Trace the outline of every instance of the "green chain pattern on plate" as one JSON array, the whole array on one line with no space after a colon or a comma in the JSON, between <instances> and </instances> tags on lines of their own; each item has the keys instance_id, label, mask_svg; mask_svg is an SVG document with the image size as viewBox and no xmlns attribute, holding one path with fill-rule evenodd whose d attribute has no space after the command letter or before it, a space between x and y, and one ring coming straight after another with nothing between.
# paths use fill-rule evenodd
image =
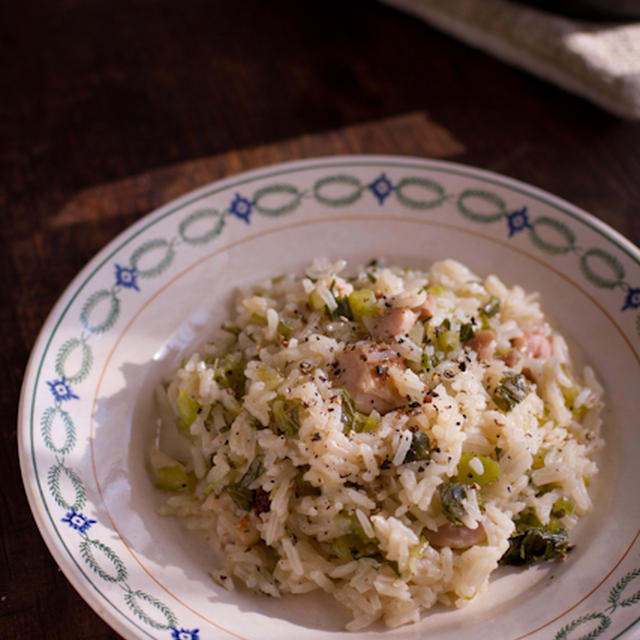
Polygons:
<instances>
[{"instance_id":1,"label":"green chain pattern on plate","mask_svg":"<svg viewBox=\"0 0 640 640\"><path fill-rule=\"evenodd\" d=\"M575 235L566 225L555 219L544 216L540 216L531 225L530 235L532 240L537 247L551 254L562 254L567 253L576 249L575 244L576 239ZM564 242L560 243L552 242L547 238L546 240L541 234L541 228L550 229Z\"/></svg>"},{"instance_id":2,"label":"green chain pattern on plate","mask_svg":"<svg viewBox=\"0 0 640 640\"><path fill-rule=\"evenodd\" d=\"M504 217L506 213L506 204L502 198L488 191L476 189L467 189L460 194L457 201L458 210L466 217L475 222L489 223L498 221ZM478 201L490 207L495 207L495 211L486 211L471 207L469 203L470 199L477 207Z\"/></svg>"},{"instance_id":3,"label":"green chain pattern on plate","mask_svg":"<svg viewBox=\"0 0 640 640\"><path fill-rule=\"evenodd\" d=\"M265 187L258 190L253 194L252 200L257 211L264 215L276 217L290 213L297 209L303 197L303 192L300 192L294 185L285 185L278 184ZM289 201L277 207L267 207L259 203L272 195L284 195L289 196Z\"/></svg>"},{"instance_id":4,"label":"green chain pattern on plate","mask_svg":"<svg viewBox=\"0 0 640 640\"><path fill-rule=\"evenodd\" d=\"M600 248L592 248L584 253L580 259L580 267L585 277L593 284L599 287L611 289L622 285L625 274L624 269L618 259L614 256ZM609 270L609 274L603 275L598 269L603 266ZM594 264L599 265L594 270Z\"/></svg>"},{"instance_id":5,"label":"green chain pattern on plate","mask_svg":"<svg viewBox=\"0 0 640 640\"><path fill-rule=\"evenodd\" d=\"M45 445L51 451L60 455L64 455L70 452L74 447L76 440L75 426L68 412L61 409L59 405L45 409L41 419L41 434ZM64 430L64 440L62 445L56 447L54 431L59 431ZM59 417L60 421L56 430L56 417Z\"/></svg>"},{"instance_id":6,"label":"green chain pattern on plate","mask_svg":"<svg viewBox=\"0 0 640 640\"><path fill-rule=\"evenodd\" d=\"M313 196L318 202L327 206L336 207L347 206L356 202L362 195L365 188L361 183L359 179L353 176L345 175L341 175L328 176L320 179L315 182L313 186ZM351 192L341 195L335 196L326 195L322 192L331 186L344 186L352 188Z\"/></svg>"},{"instance_id":7,"label":"green chain pattern on plate","mask_svg":"<svg viewBox=\"0 0 640 640\"><path fill-rule=\"evenodd\" d=\"M176 247L181 242L190 247L206 246L222 233L228 219L234 217L250 225L253 210L266 217L279 217L296 211L307 196L327 207L344 207L356 203L368 190L381 206L392 195L400 205L415 211L433 210L450 201L455 202L455 209L466 219L478 224L507 223L508 238L526 229L533 246L550 255L577 254L582 275L595 287L610 289L620 287L627 292L623 310L640 308L640 288L633 288L625 282L625 271L619 259L597 246L586 250L576 245L576 235L565 223L546 215L531 220L526 206L510 212L503 198L486 189L468 188L457 194L449 194L441 184L431 178L413 175L403 177L394 182L384 173L365 182L353 175L339 173L326 175L315 181L309 190L300 190L298 185L275 183L258 188L249 199L238 192L222 212L212 208L197 208L178 222L174 238L156 238L145 241L131 253L127 266L117 265L115 286L94 291L86 298L79 314L80 324L88 334L69 338L59 346L52 367L58 378L48 382L56 403L42 412L39 431L44 445L58 456L57 462L48 469L47 481L52 500L68 513L62 520L81 534L79 555L95 575L106 582L123 586L125 603L136 617L152 628L197 637L198 631L177 630L178 619L168 606L153 596L126 583L128 573L125 565L113 549L97 539L87 537L87 530L97 522L80 513L87 502L86 489L79 475L64 462L77 443L76 429L71 414L61 408L61 404L78 398L70 386L82 383L90 373L95 358L88 340L112 329L120 317L121 305L119 294L127 290L140 291L137 280L158 277L170 267L176 255ZM579 617L558 631L554 640L595 640L610 626L612 613L618 608L632 606L640 601L640 590L621 600L629 584L640 576L640 569L635 569L619 580L609 594L610 607L603 613L592 613ZM80 354L79 363L69 372L69 363L77 359ZM584 626L591 622L598 625L584 633ZM636 320L636 330L640 335L640 313ZM71 487L73 497L64 494Z\"/></svg>"},{"instance_id":8,"label":"green chain pattern on plate","mask_svg":"<svg viewBox=\"0 0 640 640\"><path fill-rule=\"evenodd\" d=\"M130 265L140 278L149 278L157 276L164 272L170 265L175 255L175 250L172 242L162 239L153 239L144 243L133 252L130 258ZM149 266L145 269L140 269L139 264L144 256L159 249L164 250L164 255L159 259L155 265Z\"/></svg>"},{"instance_id":9,"label":"green chain pattern on plate","mask_svg":"<svg viewBox=\"0 0 640 640\"><path fill-rule=\"evenodd\" d=\"M216 209L200 209L187 216L178 226L178 232L181 239L188 244L195 245L206 244L212 240L221 233L225 223L225 218ZM207 229L203 230L197 235L191 235L188 233L191 228L204 220L208 221L213 219L213 226Z\"/></svg>"},{"instance_id":10,"label":"green chain pattern on plate","mask_svg":"<svg viewBox=\"0 0 640 640\"><path fill-rule=\"evenodd\" d=\"M427 178L409 177L400 180L396 186L396 196L399 202L408 207L414 209L423 210L436 208L442 204L446 198L446 194L444 188L438 183ZM424 191L431 195L431 199L423 200L418 200L407 195L405 192L410 187L418 187Z\"/></svg>"},{"instance_id":11,"label":"green chain pattern on plate","mask_svg":"<svg viewBox=\"0 0 640 640\"><path fill-rule=\"evenodd\" d=\"M90 295L82 308L80 315L80 320L84 328L91 334L100 334L106 332L115 324L120 312L120 300L118 299L114 290L101 289ZM95 310L102 302L109 299L109 308L102 321L96 324L91 324L90 319Z\"/></svg>"},{"instance_id":12,"label":"green chain pattern on plate","mask_svg":"<svg viewBox=\"0 0 640 640\"><path fill-rule=\"evenodd\" d=\"M80 554L90 568L101 578L106 581L116 583L124 581L127 577L127 571L124 564L113 550L99 541L90 539L86 537L80 542ZM94 554L92 548L100 551L112 564L111 570L115 570L115 575L107 570L101 567Z\"/></svg>"},{"instance_id":13,"label":"green chain pattern on plate","mask_svg":"<svg viewBox=\"0 0 640 640\"><path fill-rule=\"evenodd\" d=\"M168 630L177 626L177 619L171 609L154 597L140 590L129 590L125 592L124 598L126 603L137 617L147 624L155 629L162 630ZM138 603L139 600L150 605L164 616L164 621L159 622L151 617Z\"/></svg>"},{"instance_id":14,"label":"green chain pattern on plate","mask_svg":"<svg viewBox=\"0 0 640 640\"><path fill-rule=\"evenodd\" d=\"M86 491L83 483L77 473L70 468L65 466L61 460L58 463L50 468L48 474L48 483L50 491L56 503L66 511L81 511L86 502ZM62 476L66 476L72 487L75 493L73 502L69 502L62 493L60 483Z\"/></svg>"},{"instance_id":15,"label":"green chain pattern on plate","mask_svg":"<svg viewBox=\"0 0 640 640\"><path fill-rule=\"evenodd\" d=\"M79 338L73 337L66 341L60 348L57 354L55 362L55 370L59 377L63 378L68 382L72 384L81 382L89 374L93 360L92 350L83 337ZM82 354L82 359L78 368L75 372L70 374L66 370L65 364L74 351L80 347Z\"/></svg>"}]
</instances>

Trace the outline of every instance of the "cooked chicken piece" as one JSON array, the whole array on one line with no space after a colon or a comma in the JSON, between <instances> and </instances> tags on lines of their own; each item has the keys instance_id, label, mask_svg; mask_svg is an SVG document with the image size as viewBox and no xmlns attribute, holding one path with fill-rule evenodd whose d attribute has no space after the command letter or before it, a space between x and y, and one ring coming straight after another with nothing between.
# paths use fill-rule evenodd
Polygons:
<instances>
[{"instance_id":1,"label":"cooked chicken piece","mask_svg":"<svg viewBox=\"0 0 640 640\"><path fill-rule=\"evenodd\" d=\"M335 374L353 398L357 410L363 413L368 414L374 409L383 414L404 404L404 399L398 392L389 375L389 369L393 367L402 368L402 362L395 352L385 346L369 342L359 342L344 350L337 356Z\"/></svg>"},{"instance_id":2,"label":"cooked chicken piece","mask_svg":"<svg viewBox=\"0 0 640 640\"><path fill-rule=\"evenodd\" d=\"M546 359L552 354L552 345L548 335L549 329L547 325L543 325L534 328L524 333L523 336L513 339L513 344L515 348L521 351L526 355L533 358Z\"/></svg>"},{"instance_id":3,"label":"cooked chicken piece","mask_svg":"<svg viewBox=\"0 0 640 640\"><path fill-rule=\"evenodd\" d=\"M426 530L426 536L430 544L436 547L449 547L453 549L464 549L479 543L486 538L486 532L480 523L477 528L473 529L463 526L456 526L448 522L439 527L437 531Z\"/></svg>"},{"instance_id":4,"label":"cooked chicken piece","mask_svg":"<svg viewBox=\"0 0 640 640\"><path fill-rule=\"evenodd\" d=\"M480 360L490 360L493 356L496 347L496 343L493 332L486 330L482 330L477 332L475 336L466 342L465 344L477 352L478 358Z\"/></svg>"},{"instance_id":5,"label":"cooked chicken piece","mask_svg":"<svg viewBox=\"0 0 640 640\"><path fill-rule=\"evenodd\" d=\"M257 543L260 539L260 533L256 526L257 517L252 513L246 513L239 521L236 527L240 543L248 547L250 547Z\"/></svg>"},{"instance_id":6,"label":"cooked chicken piece","mask_svg":"<svg viewBox=\"0 0 640 640\"><path fill-rule=\"evenodd\" d=\"M260 533L256 526L259 521L258 516L253 512L245 513L240 516L241 512L225 489L217 498L213 492L208 497L203 505L206 508L218 513L222 513L227 512L235 515L238 519L236 526L237 535L233 538L231 533L223 535L223 540L225 544L237 541L248 547L255 545L260 539Z\"/></svg>"},{"instance_id":7,"label":"cooked chicken piece","mask_svg":"<svg viewBox=\"0 0 640 640\"><path fill-rule=\"evenodd\" d=\"M392 308L387 310L381 315L376 318L372 331L374 338L381 340L389 340L398 335L407 333L414 325L418 317L418 313L408 308Z\"/></svg>"},{"instance_id":8,"label":"cooked chicken piece","mask_svg":"<svg viewBox=\"0 0 640 640\"><path fill-rule=\"evenodd\" d=\"M413 311L417 312L419 319L423 320L429 318L433 316L436 310L436 300L434 296L428 293L424 302L420 306L413 308Z\"/></svg>"},{"instance_id":9,"label":"cooked chicken piece","mask_svg":"<svg viewBox=\"0 0 640 640\"><path fill-rule=\"evenodd\" d=\"M503 360L507 366L511 368L515 366L518 358L516 350L511 349L499 357L499 359Z\"/></svg>"}]
</instances>

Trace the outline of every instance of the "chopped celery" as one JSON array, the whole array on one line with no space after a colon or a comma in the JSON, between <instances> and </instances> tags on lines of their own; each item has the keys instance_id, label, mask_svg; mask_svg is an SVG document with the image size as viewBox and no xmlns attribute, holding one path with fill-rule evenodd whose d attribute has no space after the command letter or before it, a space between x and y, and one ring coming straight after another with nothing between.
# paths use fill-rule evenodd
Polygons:
<instances>
[{"instance_id":1,"label":"chopped celery","mask_svg":"<svg viewBox=\"0 0 640 640\"><path fill-rule=\"evenodd\" d=\"M544 495L554 490L562 489L559 483L552 482L544 484L538 486L536 493L537 497Z\"/></svg>"},{"instance_id":2,"label":"chopped celery","mask_svg":"<svg viewBox=\"0 0 640 640\"><path fill-rule=\"evenodd\" d=\"M312 310L316 311L320 311L324 308L326 303L318 291L314 288L309 295L309 299L308 303Z\"/></svg>"},{"instance_id":3,"label":"chopped celery","mask_svg":"<svg viewBox=\"0 0 640 640\"><path fill-rule=\"evenodd\" d=\"M448 292L449 290L445 287L440 285L436 285L434 286L428 287L426 291L430 294L434 296L441 296Z\"/></svg>"},{"instance_id":4,"label":"chopped celery","mask_svg":"<svg viewBox=\"0 0 640 640\"><path fill-rule=\"evenodd\" d=\"M264 383L267 389L272 390L279 386L283 382L284 378L276 371L267 365L259 365L256 370L257 377Z\"/></svg>"},{"instance_id":5,"label":"chopped celery","mask_svg":"<svg viewBox=\"0 0 640 640\"><path fill-rule=\"evenodd\" d=\"M494 402L498 408L505 412L509 412L530 393L530 387L525 377L521 374L506 374L500 381L492 397Z\"/></svg>"},{"instance_id":6,"label":"chopped celery","mask_svg":"<svg viewBox=\"0 0 640 640\"><path fill-rule=\"evenodd\" d=\"M258 324L262 326L266 326L268 323L266 317L262 316L257 313L253 312L250 317L250 321L255 324Z\"/></svg>"},{"instance_id":7,"label":"chopped celery","mask_svg":"<svg viewBox=\"0 0 640 640\"><path fill-rule=\"evenodd\" d=\"M430 452L430 440L427 434L422 432L414 432L412 436L412 442L402 464L410 462L428 459Z\"/></svg>"},{"instance_id":8,"label":"chopped celery","mask_svg":"<svg viewBox=\"0 0 640 640\"><path fill-rule=\"evenodd\" d=\"M428 330L427 333L430 339L430 342L434 343L437 349L446 353L453 350L459 346L459 334L451 330L451 321L446 317L441 324L435 328L435 339L431 339L432 332Z\"/></svg>"},{"instance_id":9,"label":"chopped celery","mask_svg":"<svg viewBox=\"0 0 640 640\"><path fill-rule=\"evenodd\" d=\"M457 348L459 344L459 340L458 335L453 332L449 330L438 333L436 344L438 349L446 353L453 350Z\"/></svg>"},{"instance_id":10,"label":"chopped celery","mask_svg":"<svg viewBox=\"0 0 640 640\"><path fill-rule=\"evenodd\" d=\"M501 302L500 298L493 296L484 304L479 309L481 316L488 318L495 316L499 312L500 308Z\"/></svg>"},{"instance_id":11,"label":"chopped celery","mask_svg":"<svg viewBox=\"0 0 640 640\"><path fill-rule=\"evenodd\" d=\"M300 425L299 420L299 407L296 402L287 400L281 397L277 397L272 404L272 411L273 423L278 434L286 434L293 438L297 437Z\"/></svg>"},{"instance_id":12,"label":"chopped celery","mask_svg":"<svg viewBox=\"0 0 640 640\"><path fill-rule=\"evenodd\" d=\"M362 543L367 544L377 542L377 538L370 538L365 532L358 518L354 513L346 514L346 518L350 521L351 531Z\"/></svg>"},{"instance_id":13,"label":"chopped celery","mask_svg":"<svg viewBox=\"0 0 640 640\"><path fill-rule=\"evenodd\" d=\"M577 421L582 421L584 418L589 409L587 406L583 405L582 404L579 408L573 407L572 412L572 414Z\"/></svg>"},{"instance_id":14,"label":"chopped celery","mask_svg":"<svg viewBox=\"0 0 640 640\"><path fill-rule=\"evenodd\" d=\"M241 395L244 391L245 380L244 371L244 364L242 358L239 354L226 354L222 357L215 360L213 364L214 372L214 378L219 385L223 388L231 388L237 395Z\"/></svg>"},{"instance_id":15,"label":"chopped celery","mask_svg":"<svg viewBox=\"0 0 640 640\"><path fill-rule=\"evenodd\" d=\"M369 289L359 289L354 291L348 295L348 302L352 312L353 318L357 321L362 321L363 317L374 317L378 314L379 310L373 291Z\"/></svg>"},{"instance_id":16,"label":"chopped celery","mask_svg":"<svg viewBox=\"0 0 640 640\"><path fill-rule=\"evenodd\" d=\"M346 388L341 387L340 391L342 400L342 414L341 418L343 425L343 429L344 433L348 433L353 430L359 433L364 432L370 432L375 430L379 424L379 420L375 417L371 415L366 415L356 410L354 401L351 395Z\"/></svg>"},{"instance_id":17,"label":"chopped celery","mask_svg":"<svg viewBox=\"0 0 640 640\"><path fill-rule=\"evenodd\" d=\"M460 483L452 481L441 483L438 488L443 515L455 526L465 526L461 519L467 514L466 509L463 504L463 500L467 497L467 490L466 486Z\"/></svg>"},{"instance_id":18,"label":"chopped celery","mask_svg":"<svg viewBox=\"0 0 640 640\"><path fill-rule=\"evenodd\" d=\"M200 404L191 396L184 391L184 389L180 389L176 401L176 405L179 415L178 427L180 431L187 432L192 424L195 420L201 408Z\"/></svg>"},{"instance_id":19,"label":"chopped celery","mask_svg":"<svg viewBox=\"0 0 640 640\"><path fill-rule=\"evenodd\" d=\"M244 511L250 511L253 505L254 492L247 487L243 486L238 483L232 483L227 488L227 492L237 507Z\"/></svg>"},{"instance_id":20,"label":"chopped celery","mask_svg":"<svg viewBox=\"0 0 640 640\"><path fill-rule=\"evenodd\" d=\"M226 324L227 323L222 323L221 328L223 330L235 336L236 337L240 334L241 330L238 326Z\"/></svg>"},{"instance_id":21,"label":"chopped celery","mask_svg":"<svg viewBox=\"0 0 640 640\"><path fill-rule=\"evenodd\" d=\"M432 345L435 344L436 333L435 332L435 328L427 319L423 324L424 329L423 342L428 345Z\"/></svg>"},{"instance_id":22,"label":"chopped celery","mask_svg":"<svg viewBox=\"0 0 640 640\"><path fill-rule=\"evenodd\" d=\"M461 343L467 342L472 339L475 335L475 331L474 327L472 323L465 323L461 325L459 331L459 339Z\"/></svg>"},{"instance_id":23,"label":"chopped celery","mask_svg":"<svg viewBox=\"0 0 640 640\"><path fill-rule=\"evenodd\" d=\"M216 487L215 483L211 482L210 481L205 488L202 493L202 497L206 497L215 491Z\"/></svg>"},{"instance_id":24,"label":"chopped celery","mask_svg":"<svg viewBox=\"0 0 640 640\"><path fill-rule=\"evenodd\" d=\"M338 304L334 295L331 290L334 283L333 282L329 288L320 283L313 289L309 295L309 304L313 311L321 311L323 310L331 317L334 311L336 311Z\"/></svg>"},{"instance_id":25,"label":"chopped celery","mask_svg":"<svg viewBox=\"0 0 640 640\"><path fill-rule=\"evenodd\" d=\"M325 310L329 316L334 320L343 319L352 320L354 319L351 307L347 298L335 297L337 307L332 311L327 307L325 307Z\"/></svg>"},{"instance_id":26,"label":"chopped celery","mask_svg":"<svg viewBox=\"0 0 640 640\"><path fill-rule=\"evenodd\" d=\"M541 448L533 457L532 465L532 469L536 470L544 467L545 463L545 457L549 450L548 448Z\"/></svg>"},{"instance_id":27,"label":"chopped celery","mask_svg":"<svg viewBox=\"0 0 640 640\"><path fill-rule=\"evenodd\" d=\"M436 327L431 323L430 319L426 319L423 324L424 330L424 334L423 341L427 344L431 345L435 345L437 338L438 333Z\"/></svg>"},{"instance_id":28,"label":"chopped celery","mask_svg":"<svg viewBox=\"0 0 640 640\"><path fill-rule=\"evenodd\" d=\"M419 374L423 372L424 367L421 361L409 360L407 360L407 364L408 368L412 370L414 373Z\"/></svg>"},{"instance_id":29,"label":"chopped celery","mask_svg":"<svg viewBox=\"0 0 640 640\"><path fill-rule=\"evenodd\" d=\"M526 508L517 515L514 519L514 524L515 522L517 532L523 532L532 527L542 527L542 524L532 508Z\"/></svg>"},{"instance_id":30,"label":"chopped celery","mask_svg":"<svg viewBox=\"0 0 640 640\"><path fill-rule=\"evenodd\" d=\"M239 482L241 484L244 486L248 486L260 477L264 471L264 469L261 456L256 456L252 461L247 470Z\"/></svg>"},{"instance_id":31,"label":"chopped celery","mask_svg":"<svg viewBox=\"0 0 640 640\"><path fill-rule=\"evenodd\" d=\"M570 410L573 410L573 406L576 399L579 393L579 388L573 383L570 387L561 387L561 391L565 402L565 406Z\"/></svg>"},{"instance_id":32,"label":"chopped celery","mask_svg":"<svg viewBox=\"0 0 640 640\"><path fill-rule=\"evenodd\" d=\"M343 430L346 434L353 429L356 418L357 410L356 412L354 400L351 395L345 387L341 387L340 389L342 405L342 413L341 418L343 425Z\"/></svg>"},{"instance_id":33,"label":"chopped celery","mask_svg":"<svg viewBox=\"0 0 640 640\"><path fill-rule=\"evenodd\" d=\"M289 338L295 329L295 323L293 320L286 318L279 320L277 327L277 333L284 338Z\"/></svg>"},{"instance_id":34,"label":"chopped celery","mask_svg":"<svg viewBox=\"0 0 640 640\"><path fill-rule=\"evenodd\" d=\"M373 555L377 550L377 545L370 543L365 543L356 534L347 534L334 539L331 544L331 548L340 561L344 563L363 557Z\"/></svg>"},{"instance_id":35,"label":"chopped celery","mask_svg":"<svg viewBox=\"0 0 640 640\"><path fill-rule=\"evenodd\" d=\"M242 406L238 401L233 402L229 400L223 407L224 421L230 426L233 421L242 411Z\"/></svg>"},{"instance_id":36,"label":"chopped celery","mask_svg":"<svg viewBox=\"0 0 640 640\"><path fill-rule=\"evenodd\" d=\"M433 369L438 365L440 361L438 357L434 354L428 354L425 349L422 354L421 360L421 364L423 368L428 369Z\"/></svg>"},{"instance_id":37,"label":"chopped celery","mask_svg":"<svg viewBox=\"0 0 640 640\"><path fill-rule=\"evenodd\" d=\"M240 480L227 486L227 491L237 507L245 511L249 511L253 507L255 492L249 488L251 484L261 476L264 471L261 456L256 456L253 460Z\"/></svg>"},{"instance_id":38,"label":"chopped celery","mask_svg":"<svg viewBox=\"0 0 640 640\"><path fill-rule=\"evenodd\" d=\"M347 534L334 539L331 544L331 549L338 558L339 562L346 563L358 558L358 549L360 542L354 534Z\"/></svg>"},{"instance_id":39,"label":"chopped celery","mask_svg":"<svg viewBox=\"0 0 640 640\"><path fill-rule=\"evenodd\" d=\"M311 483L303 479L304 474L309 469L308 465L304 465L306 469L300 471L296 477L294 489L297 498L308 497L317 497L321 495L322 491L320 487L317 487Z\"/></svg>"},{"instance_id":40,"label":"chopped celery","mask_svg":"<svg viewBox=\"0 0 640 640\"><path fill-rule=\"evenodd\" d=\"M574 513L576 506L574 502L570 498L562 496L554 502L551 513L555 518L561 518L566 515L570 515Z\"/></svg>"},{"instance_id":41,"label":"chopped celery","mask_svg":"<svg viewBox=\"0 0 640 640\"><path fill-rule=\"evenodd\" d=\"M379 419L371 415L368 416L358 412L354 426L354 430L359 433L364 432L371 432L376 430L380 423Z\"/></svg>"},{"instance_id":42,"label":"chopped celery","mask_svg":"<svg viewBox=\"0 0 640 640\"><path fill-rule=\"evenodd\" d=\"M564 399L564 403L567 409L571 411L576 420L581 421L584 417L588 410L588 406L582 405L575 408L575 402L579 394L579 387L563 364L563 370L565 374L571 381L570 387L561 387L561 391Z\"/></svg>"},{"instance_id":43,"label":"chopped celery","mask_svg":"<svg viewBox=\"0 0 640 640\"><path fill-rule=\"evenodd\" d=\"M167 491L181 491L193 488L195 478L188 474L183 465L177 463L176 465L161 467L156 470L156 479L155 486L159 489Z\"/></svg>"},{"instance_id":44,"label":"chopped celery","mask_svg":"<svg viewBox=\"0 0 640 640\"><path fill-rule=\"evenodd\" d=\"M423 557L425 552L429 545L426 537L419 535L419 544L410 547L410 557L420 559Z\"/></svg>"},{"instance_id":45,"label":"chopped celery","mask_svg":"<svg viewBox=\"0 0 640 640\"><path fill-rule=\"evenodd\" d=\"M494 460L488 457L474 454L463 454L460 459L457 469L458 469L457 481L463 484L478 484L482 486L496 481L500 475L500 465ZM481 473L476 467L482 466ZM472 462L475 460L479 462Z\"/></svg>"},{"instance_id":46,"label":"chopped celery","mask_svg":"<svg viewBox=\"0 0 640 640\"><path fill-rule=\"evenodd\" d=\"M291 334L291 330L284 322L280 321L277 326L277 330L278 334L285 338L289 338Z\"/></svg>"}]
</instances>

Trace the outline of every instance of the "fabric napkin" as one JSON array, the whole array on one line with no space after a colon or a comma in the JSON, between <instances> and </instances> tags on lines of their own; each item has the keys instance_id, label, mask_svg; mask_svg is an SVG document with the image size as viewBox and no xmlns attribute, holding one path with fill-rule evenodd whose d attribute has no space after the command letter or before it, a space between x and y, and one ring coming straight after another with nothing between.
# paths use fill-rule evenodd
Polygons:
<instances>
[{"instance_id":1,"label":"fabric napkin","mask_svg":"<svg viewBox=\"0 0 640 640\"><path fill-rule=\"evenodd\" d=\"M618 116L634 119L640 119L640 22L597 22L580 20L561 16L506 0L383 0L387 4L416 15L436 27L507 62L533 73L587 99Z\"/></svg>"}]
</instances>

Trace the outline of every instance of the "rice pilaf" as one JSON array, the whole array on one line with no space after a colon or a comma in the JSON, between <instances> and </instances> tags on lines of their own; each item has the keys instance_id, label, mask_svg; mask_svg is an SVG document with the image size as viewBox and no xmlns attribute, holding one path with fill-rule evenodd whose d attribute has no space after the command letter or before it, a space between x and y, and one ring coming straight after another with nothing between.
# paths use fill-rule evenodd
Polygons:
<instances>
[{"instance_id":1,"label":"rice pilaf","mask_svg":"<svg viewBox=\"0 0 640 640\"><path fill-rule=\"evenodd\" d=\"M493 274L482 280L454 259L434 263L427 272L371 264L346 278L346 263L315 260L303 276L286 275L238 292L234 316L211 342L187 359L157 396L168 417L162 427L162 449L155 444L149 456L157 487L172 492L161 512L185 519L189 527L203 531L225 559L210 575L228 590L237 582L274 597L323 589L352 611L347 630L360 630L381 619L389 628L418 621L421 612L437 604L461 607L486 587L490 574L501 564L522 565L564 558L571 548L567 533L592 506L587 484L598 469L592 455L604 445L600 435L602 390L589 366L578 376L573 372L566 341L547 324L536 296L515 285L509 289Z\"/></svg>"}]
</instances>

